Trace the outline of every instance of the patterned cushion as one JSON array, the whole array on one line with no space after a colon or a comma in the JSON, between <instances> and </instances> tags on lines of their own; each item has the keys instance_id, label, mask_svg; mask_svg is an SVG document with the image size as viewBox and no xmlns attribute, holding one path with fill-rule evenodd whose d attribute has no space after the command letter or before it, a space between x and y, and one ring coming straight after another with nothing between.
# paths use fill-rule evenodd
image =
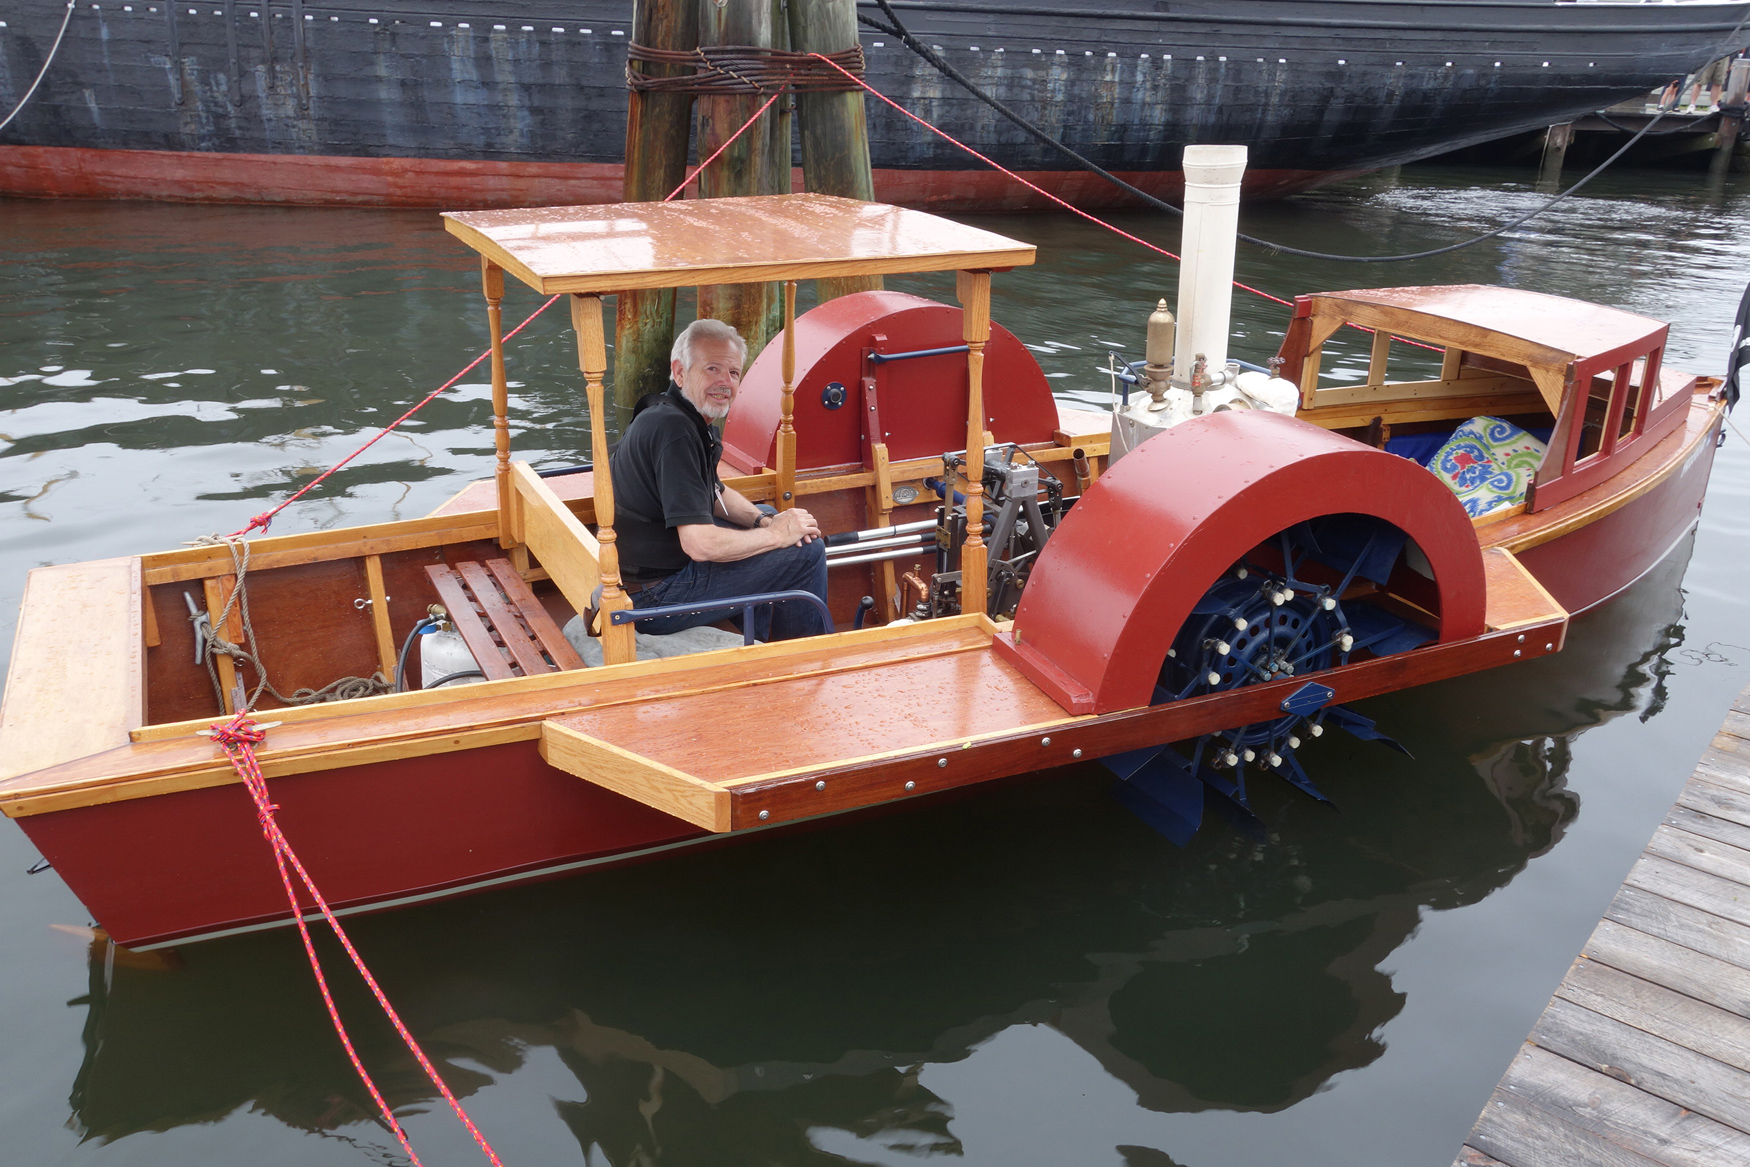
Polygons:
<instances>
[{"instance_id":1,"label":"patterned cushion","mask_svg":"<svg viewBox=\"0 0 1750 1167\"><path fill-rule=\"evenodd\" d=\"M1484 416L1471 419L1460 425L1429 462L1427 467L1454 491L1471 517L1523 503L1529 485L1544 457L1547 445L1519 427L1498 418Z\"/></svg>"}]
</instances>

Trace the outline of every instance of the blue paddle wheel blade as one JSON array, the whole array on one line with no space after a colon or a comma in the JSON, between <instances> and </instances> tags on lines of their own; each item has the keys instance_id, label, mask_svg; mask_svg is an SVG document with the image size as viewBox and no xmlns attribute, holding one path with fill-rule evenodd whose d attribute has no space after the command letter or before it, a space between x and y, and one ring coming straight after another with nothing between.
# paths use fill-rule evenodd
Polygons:
<instances>
[{"instance_id":1,"label":"blue paddle wheel blade","mask_svg":"<svg viewBox=\"0 0 1750 1167\"><path fill-rule=\"evenodd\" d=\"M1376 730L1374 721L1340 706L1331 706L1325 711L1324 719L1327 724L1333 724L1359 739L1376 741L1402 753L1407 757L1413 757L1409 750L1394 739Z\"/></svg>"},{"instance_id":2,"label":"blue paddle wheel blade","mask_svg":"<svg viewBox=\"0 0 1750 1167\"><path fill-rule=\"evenodd\" d=\"M1335 806L1310 780L1293 752L1289 752L1281 755L1281 764L1272 771L1315 800L1326 805Z\"/></svg>"},{"instance_id":3,"label":"blue paddle wheel blade","mask_svg":"<svg viewBox=\"0 0 1750 1167\"><path fill-rule=\"evenodd\" d=\"M1376 656L1387 656L1418 647L1434 639L1436 634L1432 629L1405 619L1383 609L1368 605L1351 605L1345 611L1357 647L1365 647Z\"/></svg>"},{"instance_id":4,"label":"blue paddle wheel blade","mask_svg":"<svg viewBox=\"0 0 1750 1167\"><path fill-rule=\"evenodd\" d=\"M1163 752L1165 746L1153 746L1111 755L1098 759L1101 764L1121 779L1129 779Z\"/></svg>"},{"instance_id":5,"label":"blue paddle wheel blade","mask_svg":"<svg viewBox=\"0 0 1750 1167\"><path fill-rule=\"evenodd\" d=\"M1119 801L1144 822L1178 846L1186 846L1201 825L1204 799L1204 784L1178 766L1156 762L1136 771L1130 779L1119 782L1115 793Z\"/></svg>"},{"instance_id":6,"label":"blue paddle wheel blade","mask_svg":"<svg viewBox=\"0 0 1750 1167\"><path fill-rule=\"evenodd\" d=\"M1263 821L1245 804L1230 797L1206 782L1205 807L1214 809L1232 828L1255 842L1262 843L1267 841L1268 833Z\"/></svg>"}]
</instances>

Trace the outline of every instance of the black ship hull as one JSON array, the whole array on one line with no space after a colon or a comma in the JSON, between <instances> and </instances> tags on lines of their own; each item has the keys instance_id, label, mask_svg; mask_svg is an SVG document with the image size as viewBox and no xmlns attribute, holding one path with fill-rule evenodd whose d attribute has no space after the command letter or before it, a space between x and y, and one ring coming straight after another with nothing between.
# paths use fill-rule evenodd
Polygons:
<instances>
[{"instance_id":1,"label":"black ship hull","mask_svg":"<svg viewBox=\"0 0 1750 1167\"><path fill-rule=\"evenodd\" d=\"M0 136L0 194L455 206L618 199L631 4L591 0L387 0L364 8L312 1L80 2L41 87ZM1250 194L1280 194L1564 120L1652 89L1750 43L1750 2L1556 3L1551 0L1185 0L1107 0L1099 9L1038 0L944 3L900 0L901 19L974 81L1103 166L1167 196L1179 189L1178 158L1188 142L1248 144ZM1008 167L1085 206L1124 198L1009 124L886 35L864 30L870 84ZM936 208L1025 208L1038 198L874 100L868 115L878 198ZM64 10L60 0L17 0L0 31L0 114L21 100L51 47Z\"/></svg>"}]
</instances>

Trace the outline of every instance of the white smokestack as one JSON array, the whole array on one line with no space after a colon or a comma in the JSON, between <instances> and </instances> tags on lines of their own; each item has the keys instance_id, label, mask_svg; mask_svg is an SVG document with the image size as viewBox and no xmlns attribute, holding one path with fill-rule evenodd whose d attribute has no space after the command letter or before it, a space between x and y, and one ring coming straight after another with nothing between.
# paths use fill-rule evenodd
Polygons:
<instances>
[{"instance_id":1,"label":"white smokestack","mask_svg":"<svg viewBox=\"0 0 1750 1167\"><path fill-rule=\"evenodd\" d=\"M1184 210L1173 385L1189 388L1197 355L1204 355L1209 373L1219 373L1227 363L1240 185L1246 166L1247 148L1242 145L1191 145L1184 148L1182 164L1185 180Z\"/></svg>"}]
</instances>

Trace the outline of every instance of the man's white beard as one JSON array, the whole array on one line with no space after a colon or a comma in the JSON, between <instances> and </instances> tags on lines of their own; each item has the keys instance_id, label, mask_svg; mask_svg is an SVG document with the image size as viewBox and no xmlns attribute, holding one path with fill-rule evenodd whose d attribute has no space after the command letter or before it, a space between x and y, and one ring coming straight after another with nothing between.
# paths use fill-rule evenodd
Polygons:
<instances>
[{"instance_id":1,"label":"man's white beard","mask_svg":"<svg viewBox=\"0 0 1750 1167\"><path fill-rule=\"evenodd\" d=\"M693 394L683 391L683 395L690 402L705 420L712 422L719 420L726 416L730 408L729 404L717 405L702 394L696 398Z\"/></svg>"}]
</instances>

